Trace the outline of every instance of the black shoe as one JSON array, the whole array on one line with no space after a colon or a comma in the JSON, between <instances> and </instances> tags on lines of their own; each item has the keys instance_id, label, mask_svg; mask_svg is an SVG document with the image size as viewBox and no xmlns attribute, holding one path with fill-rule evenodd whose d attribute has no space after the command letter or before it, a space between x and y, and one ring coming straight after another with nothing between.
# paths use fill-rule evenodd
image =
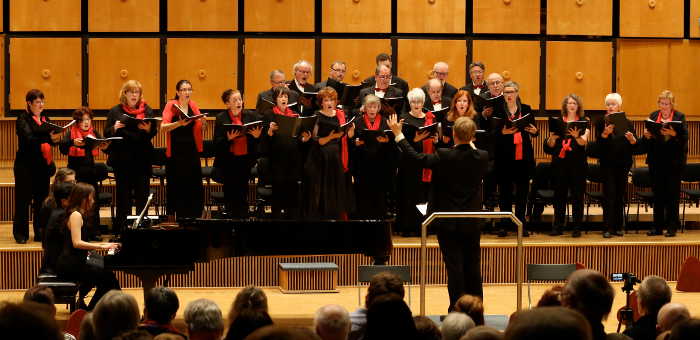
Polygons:
<instances>
[{"instance_id":1,"label":"black shoe","mask_svg":"<svg viewBox=\"0 0 700 340\"><path fill-rule=\"evenodd\" d=\"M530 234L527 230L523 230L523 232L522 236L525 237L529 237L530 235Z\"/></svg>"},{"instance_id":2,"label":"black shoe","mask_svg":"<svg viewBox=\"0 0 700 340\"><path fill-rule=\"evenodd\" d=\"M611 233L606 231L606 232L603 233L603 237L606 238L612 238L612 234Z\"/></svg>"},{"instance_id":3,"label":"black shoe","mask_svg":"<svg viewBox=\"0 0 700 340\"><path fill-rule=\"evenodd\" d=\"M549 234L549 236L558 236L563 235L563 232L559 229L558 228L554 228Z\"/></svg>"},{"instance_id":4,"label":"black shoe","mask_svg":"<svg viewBox=\"0 0 700 340\"><path fill-rule=\"evenodd\" d=\"M674 237L676 236L676 232L674 231L668 230L670 231L668 231L663 235L666 237Z\"/></svg>"},{"instance_id":5,"label":"black shoe","mask_svg":"<svg viewBox=\"0 0 700 340\"><path fill-rule=\"evenodd\" d=\"M15 238L17 244L26 244L28 240L27 238Z\"/></svg>"},{"instance_id":6,"label":"black shoe","mask_svg":"<svg viewBox=\"0 0 700 340\"><path fill-rule=\"evenodd\" d=\"M663 235L662 231L656 230L651 230L647 232L647 236L658 236Z\"/></svg>"},{"instance_id":7,"label":"black shoe","mask_svg":"<svg viewBox=\"0 0 700 340\"><path fill-rule=\"evenodd\" d=\"M611 234L615 236L622 237L624 235L621 231L615 231Z\"/></svg>"},{"instance_id":8,"label":"black shoe","mask_svg":"<svg viewBox=\"0 0 700 340\"><path fill-rule=\"evenodd\" d=\"M580 238L581 236L581 232L578 230L574 230L572 233L572 237L575 238Z\"/></svg>"},{"instance_id":9,"label":"black shoe","mask_svg":"<svg viewBox=\"0 0 700 340\"><path fill-rule=\"evenodd\" d=\"M507 236L507 232L503 229L502 229L498 231L497 236L502 238Z\"/></svg>"}]
</instances>

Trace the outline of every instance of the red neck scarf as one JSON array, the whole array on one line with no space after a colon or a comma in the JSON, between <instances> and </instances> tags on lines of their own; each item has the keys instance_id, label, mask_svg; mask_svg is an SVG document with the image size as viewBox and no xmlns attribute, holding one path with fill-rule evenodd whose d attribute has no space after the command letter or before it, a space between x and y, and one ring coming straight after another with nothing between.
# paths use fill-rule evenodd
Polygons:
<instances>
[{"instance_id":1,"label":"red neck scarf","mask_svg":"<svg viewBox=\"0 0 700 340\"><path fill-rule=\"evenodd\" d=\"M661 123L663 122L662 117L663 115L661 111L659 111L656 121L656 123ZM675 111L671 111L669 118L667 121L672 121L675 114Z\"/></svg>"},{"instance_id":2,"label":"red neck scarf","mask_svg":"<svg viewBox=\"0 0 700 340\"><path fill-rule=\"evenodd\" d=\"M145 116L145 101L142 100L138 103L136 108L132 108L127 105L123 104L122 103L122 107L123 111L130 115L134 116L138 119L143 119Z\"/></svg>"},{"instance_id":3,"label":"red neck scarf","mask_svg":"<svg viewBox=\"0 0 700 340\"><path fill-rule=\"evenodd\" d=\"M422 141L423 153L428 154L432 154L434 151L434 146L432 138L428 137ZM431 182L432 176L432 170L425 167L422 171L422 181L427 183ZM433 124L434 117L433 113L429 111L426 115L424 123L424 127Z\"/></svg>"},{"instance_id":4,"label":"red neck scarf","mask_svg":"<svg viewBox=\"0 0 700 340\"><path fill-rule=\"evenodd\" d=\"M570 138L570 136L566 136L568 137L562 138L562 147L558 156L561 160L565 158L568 151L572 151L571 143L574 138ZM566 123L567 121L568 123L568 119L566 116L562 116L562 121Z\"/></svg>"},{"instance_id":5,"label":"red neck scarf","mask_svg":"<svg viewBox=\"0 0 700 340\"><path fill-rule=\"evenodd\" d=\"M363 116L366 128L370 130L379 130L381 123L382 118L380 114L376 115L373 124L370 120L367 114Z\"/></svg>"},{"instance_id":6,"label":"red neck scarf","mask_svg":"<svg viewBox=\"0 0 700 340\"><path fill-rule=\"evenodd\" d=\"M381 88L377 88L375 87L374 91L377 92L386 92L387 90L386 88L382 89Z\"/></svg>"},{"instance_id":7,"label":"red neck scarf","mask_svg":"<svg viewBox=\"0 0 700 340\"><path fill-rule=\"evenodd\" d=\"M41 153L47 164L48 165L49 165L53 162L52 156L52 152L51 147L49 143L42 143L40 146ZM35 115L33 113L29 112L29 113L38 126L39 126L43 125L41 124L46 121L46 117L42 115L40 119Z\"/></svg>"},{"instance_id":8,"label":"red neck scarf","mask_svg":"<svg viewBox=\"0 0 700 340\"><path fill-rule=\"evenodd\" d=\"M523 141L521 132L517 132L513 134L513 143L515 146L515 160L522 160L523 158ZM512 121L516 119L521 118L521 114L519 111L514 114L511 115L509 111L508 113L508 117L510 121ZM514 116L517 114L517 118Z\"/></svg>"},{"instance_id":9,"label":"red neck scarf","mask_svg":"<svg viewBox=\"0 0 700 340\"><path fill-rule=\"evenodd\" d=\"M276 106L274 106L273 109L273 113L280 115L291 117L296 117L299 115L295 113L288 107L285 108L287 109L283 112Z\"/></svg>"},{"instance_id":10,"label":"red neck scarf","mask_svg":"<svg viewBox=\"0 0 700 340\"><path fill-rule=\"evenodd\" d=\"M232 141L229 149L232 154L236 156L247 155L247 139L245 135L241 135ZM234 116L232 110L228 110L229 118L231 119L231 123L236 124L242 125L242 110L238 116Z\"/></svg>"},{"instance_id":11,"label":"red neck scarf","mask_svg":"<svg viewBox=\"0 0 700 340\"><path fill-rule=\"evenodd\" d=\"M91 136L95 137L94 131L92 125L89 130L85 131L78 127L76 122L76 124L72 125L70 129L70 139L73 140L80 138L85 142L87 136ZM74 157L82 157L86 156L85 149L80 147L74 146L70 146L68 155ZM91 150L93 156L97 156L99 154L99 150L96 147Z\"/></svg>"},{"instance_id":12,"label":"red neck scarf","mask_svg":"<svg viewBox=\"0 0 700 340\"><path fill-rule=\"evenodd\" d=\"M193 126L192 130L195 143L198 152L203 152L203 143L202 124L201 119L207 119L205 118L200 118L191 123ZM168 102L163 110L163 123L169 123L173 122L174 117L179 114L179 110L174 105L179 102L176 100L172 100ZM166 133L166 157L171 158L171 133ZM192 113L191 115L199 115L201 113L197 105L194 101L190 100L188 105L191 109Z\"/></svg>"},{"instance_id":13,"label":"red neck scarf","mask_svg":"<svg viewBox=\"0 0 700 340\"><path fill-rule=\"evenodd\" d=\"M349 161L348 148L347 135L344 135L341 139L341 157L343 165L344 172L347 172L349 169L348 165ZM346 120L344 111L336 108L336 116L340 125L346 124Z\"/></svg>"}]
</instances>

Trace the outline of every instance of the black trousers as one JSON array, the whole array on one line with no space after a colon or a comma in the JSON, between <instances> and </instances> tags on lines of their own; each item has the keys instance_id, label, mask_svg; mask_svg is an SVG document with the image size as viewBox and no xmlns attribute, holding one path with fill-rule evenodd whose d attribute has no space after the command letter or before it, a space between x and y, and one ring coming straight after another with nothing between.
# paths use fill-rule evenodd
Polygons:
<instances>
[{"instance_id":1,"label":"black trousers","mask_svg":"<svg viewBox=\"0 0 700 340\"><path fill-rule=\"evenodd\" d=\"M515 201L515 216L525 224L526 222L526 214L527 200L529 191L530 179L530 168L525 161L511 161L513 162L497 164L496 172L498 176L499 208L502 212L512 212L513 201ZM515 187L515 195L512 194Z\"/></svg>"},{"instance_id":2,"label":"black trousers","mask_svg":"<svg viewBox=\"0 0 700 340\"><path fill-rule=\"evenodd\" d=\"M297 180L290 178L286 179L274 179L272 183L272 213L274 218L284 218L295 219L300 218L300 189ZM285 213L281 213L283 209Z\"/></svg>"},{"instance_id":3,"label":"black trousers","mask_svg":"<svg viewBox=\"0 0 700 340\"><path fill-rule=\"evenodd\" d=\"M584 195L586 183L586 164L579 166L576 164L557 164L554 168L554 209L555 215L554 226L563 226L565 221L567 204L569 192L572 205L572 213L574 228L579 227L583 221L584 201Z\"/></svg>"},{"instance_id":4,"label":"black trousers","mask_svg":"<svg viewBox=\"0 0 700 340\"><path fill-rule=\"evenodd\" d=\"M661 164L650 165L649 168L652 181L652 188L654 195L654 205L653 209L654 225L656 231L661 232L665 226L669 232L675 232L680 225L679 214L679 207L681 180L683 166L679 165L673 165L661 162Z\"/></svg>"},{"instance_id":5,"label":"black trousers","mask_svg":"<svg viewBox=\"0 0 700 340\"><path fill-rule=\"evenodd\" d=\"M480 268L480 229L479 224L473 222L441 222L437 227L437 237L448 277L448 289L450 304L448 311L452 311L455 303L462 295L467 294L478 296L483 298L483 292Z\"/></svg>"},{"instance_id":6,"label":"black trousers","mask_svg":"<svg viewBox=\"0 0 700 340\"><path fill-rule=\"evenodd\" d=\"M606 225L607 231L612 232L620 230L624 223L624 213L625 201L628 178L629 168L623 166L605 165L601 165L601 169L603 181L603 192L604 196L603 209L604 220Z\"/></svg>"},{"instance_id":7,"label":"black trousers","mask_svg":"<svg viewBox=\"0 0 700 340\"><path fill-rule=\"evenodd\" d=\"M39 226L39 212L43 202L49 194L50 178L47 167L35 167L15 160L13 169L15 181L15 212L13 220L13 234L16 241L21 240L28 240L29 236L28 215L30 205L32 212L33 229L35 236L40 236L43 226Z\"/></svg>"},{"instance_id":8,"label":"black trousers","mask_svg":"<svg viewBox=\"0 0 700 340\"><path fill-rule=\"evenodd\" d=\"M140 166L129 167L125 166L114 167L114 172L116 183L116 220L113 227L115 232L121 231L126 221L127 216L132 214L132 207L134 203L139 214L145 205L149 194L150 174L150 164L148 167Z\"/></svg>"}]
</instances>

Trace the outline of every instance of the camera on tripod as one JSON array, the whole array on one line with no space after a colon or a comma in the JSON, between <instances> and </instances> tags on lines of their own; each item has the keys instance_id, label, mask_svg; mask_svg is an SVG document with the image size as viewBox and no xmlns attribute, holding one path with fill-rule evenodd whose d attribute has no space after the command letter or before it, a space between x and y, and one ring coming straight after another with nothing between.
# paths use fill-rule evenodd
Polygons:
<instances>
[{"instance_id":1,"label":"camera on tripod","mask_svg":"<svg viewBox=\"0 0 700 340\"><path fill-rule=\"evenodd\" d=\"M641 283L641 279L637 278L635 274L631 273L612 273L610 276L610 281L615 282L624 282L622 289L623 292L629 293L633 291L634 284Z\"/></svg>"}]
</instances>

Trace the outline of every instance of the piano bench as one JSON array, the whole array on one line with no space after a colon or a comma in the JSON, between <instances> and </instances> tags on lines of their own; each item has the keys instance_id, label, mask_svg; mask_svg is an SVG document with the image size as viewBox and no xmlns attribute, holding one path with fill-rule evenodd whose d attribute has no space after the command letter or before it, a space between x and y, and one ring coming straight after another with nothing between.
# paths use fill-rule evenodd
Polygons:
<instances>
[{"instance_id":1,"label":"piano bench","mask_svg":"<svg viewBox=\"0 0 700 340\"><path fill-rule=\"evenodd\" d=\"M38 278L38 286L51 288L55 299L55 304L66 304L68 307L71 314L76 308L76 296L80 285L76 282L70 281L66 281L59 279L54 275L41 274Z\"/></svg>"},{"instance_id":2,"label":"piano bench","mask_svg":"<svg viewBox=\"0 0 700 340\"><path fill-rule=\"evenodd\" d=\"M320 262L316 263L279 263L279 283L281 292L290 294L309 293L337 293L338 279L338 265L331 262Z\"/></svg>"}]
</instances>

